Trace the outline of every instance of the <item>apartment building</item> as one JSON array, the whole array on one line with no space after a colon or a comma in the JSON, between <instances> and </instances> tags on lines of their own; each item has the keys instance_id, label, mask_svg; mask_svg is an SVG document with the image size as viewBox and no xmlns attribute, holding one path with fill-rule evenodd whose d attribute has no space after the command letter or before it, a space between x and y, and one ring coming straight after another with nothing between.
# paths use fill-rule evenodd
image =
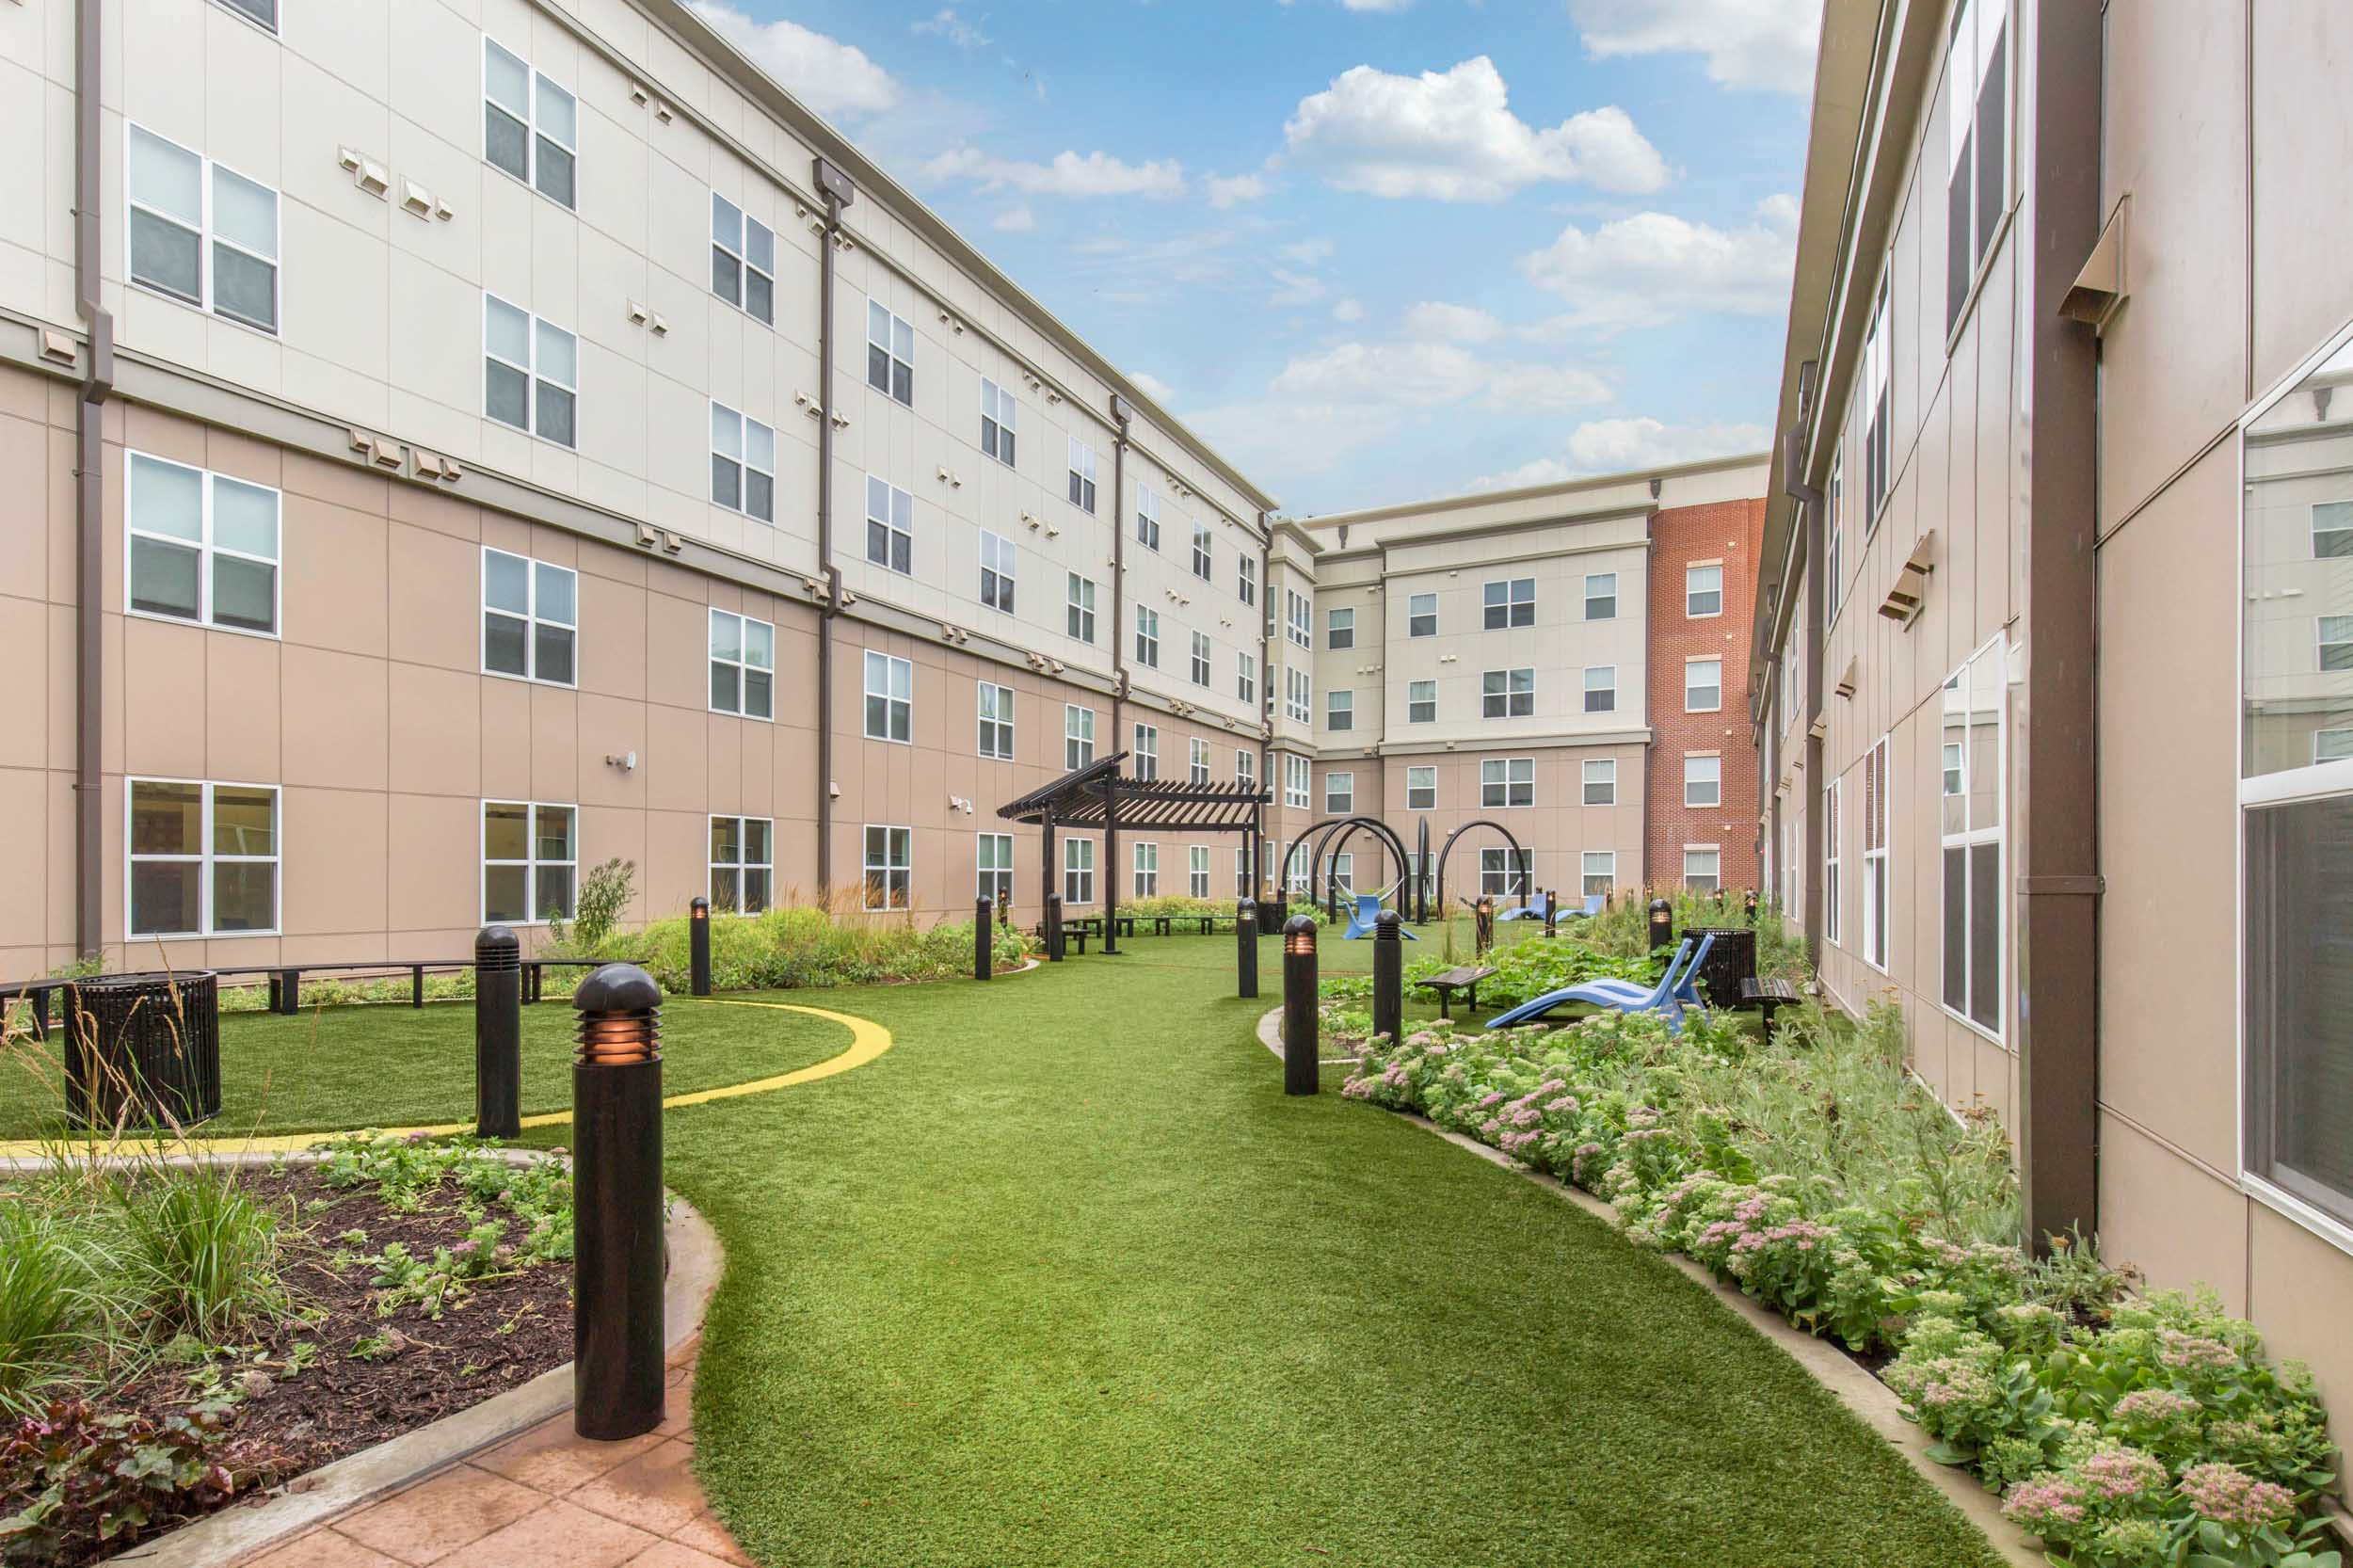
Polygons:
<instances>
[{"instance_id":1,"label":"apartment building","mask_svg":"<svg viewBox=\"0 0 2353 1568\"><path fill-rule=\"evenodd\" d=\"M2173 4L2102 8L1997 0L1889 7L1828 0L1750 668L1769 872L1817 953L1826 991L1849 1010L1890 999L1905 1013L1914 1069L1952 1105L1990 1107L2013 1135L2033 1236L2079 1226L2160 1286L2211 1285L2283 1354L2309 1362L2338 1409L2353 1400L2353 1351L2340 1306L2353 1288L2353 1018L2343 1003L2353 830L2353 460L2336 392L2353 367L2353 283L2339 260L2353 216L2324 199L2353 122L2332 85L2353 62L2353 16L2333 8Z\"/></svg>"},{"instance_id":2,"label":"apartment building","mask_svg":"<svg viewBox=\"0 0 2353 1568\"><path fill-rule=\"evenodd\" d=\"M1316 547L1311 611L1315 806L1325 820L1356 812L1381 818L1415 855L1425 823L1433 855L1465 830L1445 869L1448 898L1522 890L1515 843L1534 887L1573 896L1672 884L1735 888L1757 886L1752 742L1740 707L1767 464L1752 456L1315 518L1305 525ZM1369 833L1347 847L1351 884L1369 889L1401 874Z\"/></svg>"},{"instance_id":3,"label":"apartment building","mask_svg":"<svg viewBox=\"0 0 2353 1568\"><path fill-rule=\"evenodd\" d=\"M1273 551L1267 496L677 1L50 0L0 9L0 469L10 480L0 636L24 705L0 750L13 897L0 916L0 972L19 976L101 951L114 963L190 965L457 954L486 919L534 928L568 912L584 869L614 856L637 862L637 919L679 912L695 894L753 908L792 888L862 887L875 909L959 910L986 891L1032 920L1048 887L1083 907L1119 887L1230 894L1248 877L1232 846L1110 844L1064 834L1053 867L994 808L1091 757L1127 749L1144 775L1266 780L1268 745L1312 748L1311 725L1264 702L1293 664L1266 641L1278 584L1305 583L1306 552Z\"/></svg>"}]
</instances>

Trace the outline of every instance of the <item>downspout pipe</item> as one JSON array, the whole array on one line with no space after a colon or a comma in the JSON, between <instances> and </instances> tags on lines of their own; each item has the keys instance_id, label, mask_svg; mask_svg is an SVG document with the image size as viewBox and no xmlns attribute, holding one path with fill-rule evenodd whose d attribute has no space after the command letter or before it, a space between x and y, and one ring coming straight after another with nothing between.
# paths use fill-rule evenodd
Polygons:
<instances>
[{"instance_id":1,"label":"downspout pipe","mask_svg":"<svg viewBox=\"0 0 2353 1568\"><path fill-rule=\"evenodd\" d=\"M114 389L113 319L102 304L102 264L103 26L101 0L76 0L74 279L77 309L88 333L88 354L76 407L76 606L75 945L78 955L91 958L103 952L104 862L103 758L104 408Z\"/></svg>"},{"instance_id":2,"label":"downspout pipe","mask_svg":"<svg viewBox=\"0 0 2353 1568\"><path fill-rule=\"evenodd\" d=\"M1273 609L1271 572L1272 526L1267 511L1257 512L1260 543L1257 584L1260 634L1257 665L1257 701L1260 717L1259 731L1266 744L1261 747L1259 787L1274 800L1275 756L1272 748L1272 713L1274 702L1272 681L1270 628ZM1270 876L1282 874L1281 867L1270 868L1263 863L1266 840L1262 817L1258 834L1253 845L1254 896L1264 896L1271 887Z\"/></svg>"},{"instance_id":3,"label":"downspout pipe","mask_svg":"<svg viewBox=\"0 0 2353 1568\"><path fill-rule=\"evenodd\" d=\"M1803 928L1809 966L1819 968L1825 902L1821 870L1825 863L1826 826L1819 803L1824 786L1824 742L1815 731L1815 721L1821 710L1824 586L1818 567L1823 558L1824 495L1819 488L1800 481L1804 455L1803 418L1785 438L1783 462L1784 490L1801 508L1802 568L1806 572L1802 652L1805 679L1801 717L1805 726L1804 774L1807 797ZM1801 372L1801 379L1810 383L1812 365Z\"/></svg>"},{"instance_id":4,"label":"downspout pipe","mask_svg":"<svg viewBox=\"0 0 2353 1568\"><path fill-rule=\"evenodd\" d=\"M1124 396L1114 392L1110 399L1110 413L1116 428L1113 443L1113 549L1112 572L1112 659L1110 750L1119 751L1123 735L1123 711L1129 677L1125 659L1128 632L1124 616L1125 538L1127 534L1124 467L1132 410ZM1105 861L1103 952L1116 954L1116 879L1119 873L1118 837L1115 813L1108 810L1105 827ZM1116 797L1107 785L1106 803Z\"/></svg>"},{"instance_id":5,"label":"downspout pipe","mask_svg":"<svg viewBox=\"0 0 2353 1568\"><path fill-rule=\"evenodd\" d=\"M822 157L813 160L813 183L824 200L825 216L821 247L820 320L818 325L820 424L817 514L817 564L824 580L817 630L816 876L820 900L828 900L832 888L834 697L832 622L842 609L842 578L833 555L835 396L836 391L836 283L841 212L856 200L856 186L850 177Z\"/></svg>"}]
</instances>

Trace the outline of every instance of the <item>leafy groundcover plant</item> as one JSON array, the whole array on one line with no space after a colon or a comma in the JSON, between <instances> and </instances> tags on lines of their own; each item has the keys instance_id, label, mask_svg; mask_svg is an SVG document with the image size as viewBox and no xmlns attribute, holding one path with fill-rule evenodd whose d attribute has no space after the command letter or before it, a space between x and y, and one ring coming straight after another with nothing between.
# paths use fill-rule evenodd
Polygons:
<instances>
[{"instance_id":1,"label":"leafy groundcover plant","mask_svg":"<svg viewBox=\"0 0 2353 1568\"><path fill-rule=\"evenodd\" d=\"M1985 1115L1953 1116L1903 1070L1901 1015L1881 1005L1856 1027L1809 1006L1763 1043L1729 1015L1692 1010L1678 1036L1653 1016L1607 1014L1558 1030L1457 1031L1442 1023L1416 1029L1401 1043L1372 1035L1363 1014L1327 1004L1326 1026L1339 1054L1358 1054L1345 1095L1429 1118L1610 1202L1636 1241L1683 1253L1806 1329L1887 1363L1881 1375L1951 1463L2006 1495L2005 1512L2041 1538L2053 1561L2088 1568L2340 1568L2339 1554L2325 1547L2315 1497L2331 1480L2326 1417L2301 1368L2270 1364L2252 1327L2224 1315L2212 1298L2163 1293L2139 1302L2073 1238L2038 1263L2016 1247L2017 1199L2002 1131Z\"/></svg>"}]
</instances>

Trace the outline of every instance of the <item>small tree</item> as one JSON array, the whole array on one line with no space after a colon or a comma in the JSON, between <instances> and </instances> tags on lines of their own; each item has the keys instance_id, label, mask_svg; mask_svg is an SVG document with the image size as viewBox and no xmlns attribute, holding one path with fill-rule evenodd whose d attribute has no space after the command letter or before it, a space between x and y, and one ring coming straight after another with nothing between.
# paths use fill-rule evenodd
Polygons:
<instances>
[{"instance_id":1,"label":"small tree","mask_svg":"<svg viewBox=\"0 0 2353 1568\"><path fill-rule=\"evenodd\" d=\"M613 934L633 896L634 862L616 856L586 872L581 882L571 931L572 941L583 950L595 951ZM554 934L560 941L564 936L559 925Z\"/></svg>"}]
</instances>

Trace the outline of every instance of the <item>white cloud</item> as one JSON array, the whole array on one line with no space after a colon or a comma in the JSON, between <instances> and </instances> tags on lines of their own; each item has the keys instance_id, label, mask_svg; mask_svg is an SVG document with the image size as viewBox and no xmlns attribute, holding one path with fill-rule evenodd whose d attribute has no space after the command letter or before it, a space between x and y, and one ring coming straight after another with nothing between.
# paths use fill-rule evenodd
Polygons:
<instances>
[{"instance_id":1,"label":"white cloud","mask_svg":"<svg viewBox=\"0 0 2353 1568\"><path fill-rule=\"evenodd\" d=\"M1279 308L1298 308L1320 303L1328 291L1323 280L1316 277L1279 267L1271 267L1270 272L1273 286L1268 297L1269 303Z\"/></svg>"},{"instance_id":2,"label":"white cloud","mask_svg":"<svg viewBox=\"0 0 2353 1568\"><path fill-rule=\"evenodd\" d=\"M1417 408L1436 408L1481 395L1491 406L1552 408L1608 401L1612 391L1596 374L1575 367L1489 361L1454 344L1425 342L1373 345L1352 341L1320 354L1292 360L1269 386L1272 398L1311 405L1369 405Z\"/></svg>"},{"instance_id":3,"label":"white cloud","mask_svg":"<svg viewBox=\"0 0 2353 1568\"><path fill-rule=\"evenodd\" d=\"M1538 181L1579 181L1611 191L1651 191L1666 183L1666 162L1622 109L1612 106L1585 111L1548 130L1537 130L1511 111L1505 81L1489 57L1481 56L1442 72L1408 77L1360 65L1339 75L1326 90L1304 98L1284 129L1290 160L1340 188L1393 198L1422 197L1445 200L1494 200Z\"/></svg>"},{"instance_id":4,"label":"white cloud","mask_svg":"<svg viewBox=\"0 0 2353 1568\"><path fill-rule=\"evenodd\" d=\"M1590 52L1598 57L1675 51L1704 54L1708 76L1717 82L1765 87L1801 94L1810 90L1822 0L1569 0L1569 8Z\"/></svg>"},{"instance_id":5,"label":"white cloud","mask_svg":"<svg viewBox=\"0 0 2353 1568\"><path fill-rule=\"evenodd\" d=\"M1336 322L1352 323L1361 321L1366 313L1361 304L1353 297L1340 300L1334 307L1333 315Z\"/></svg>"},{"instance_id":6,"label":"white cloud","mask_svg":"<svg viewBox=\"0 0 2353 1568\"><path fill-rule=\"evenodd\" d=\"M1209 175L1204 177L1203 184L1211 207L1226 209L1239 204L1260 200L1269 194L1269 183L1262 175L1247 174L1230 177Z\"/></svg>"},{"instance_id":7,"label":"white cloud","mask_svg":"<svg viewBox=\"0 0 2353 1568\"><path fill-rule=\"evenodd\" d=\"M1144 372L1128 372L1128 378L1138 389L1164 407L1170 404L1174 396L1173 391L1167 384L1157 377Z\"/></svg>"},{"instance_id":8,"label":"white cloud","mask_svg":"<svg viewBox=\"0 0 2353 1568\"><path fill-rule=\"evenodd\" d=\"M1036 226L1034 215L1027 202L1022 202L1003 211L992 222L992 228L1004 232L1032 232Z\"/></svg>"},{"instance_id":9,"label":"white cloud","mask_svg":"<svg viewBox=\"0 0 2353 1568\"><path fill-rule=\"evenodd\" d=\"M1329 238L1315 238L1284 246L1278 248L1277 254L1287 261L1299 265L1314 265L1330 258L1334 252L1335 245Z\"/></svg>"},{"instance_id":10,"label":"white cloud","mask_svg":"<svg viewBox=\"0 0 2353 1568\"><path fill-rule=\"evenodd\" d=\"M936 179L964 178L975 182L984 192L1009 188L1029 195L1080 197L1139 195L1164 200L1181 195L1187 186L1177 160L1155 160L1133 166L1098 151L1082 155L1066 150L1044 164L998 158L967 146L935 157L923 166L925 173Z\"/></svg>"},{"instance_id":11,"label":"white cloud","mask_svg":"<svg viewBox=\"0 0 2353 1568\"><path fill-rule=\"evenodd\" d=\"M1523 268L1531 280L1569 300L1573 312L1535 330L1540 342L1580 328L1606 329L1658 322L1688 309L1770 315L1785 309L1796 242L1797 208L1793 199L1783 194L1759 202L1756 220L1739 229L1726 230L1652 211L1603 225L1590 233L1572 225L1548 248L1523 258Z\"/></svg>"},{"instance_id":12,"label":"white cloud","mask_svg":"<svg viewBox=\"0 0 2353 1568\"><path fill-rule=\"evenodd\" d=\"M1485 392L1487 404L1497 408L1551 410L1607 402L1614 395L1611 387L1594 373L1574 366L1508 363L1492 367Z\"/></svg>"},{"instance_id":13,"label":"white cloud","mask_svg":"<svg viewBox=\"0 0 2353 1568\"><path fill-rule=\"evenodd\" d=\"M860 50L786 20L760 23L724 0L690 0L691 8L702 21L817 113L832 118L849 118L877 113L896 105L903 94L898 83Z\"/></svg>"},{"instance_id":14,"label":"white cloud","mask_svg":"<svg viewBox=\"0 0 2353 1568\"><path fill-rule=\"evenodd\" d=\"M1566 458L1542 457L1503 472L1473 479L1464 488L1476 492L1559 483L1577 478L1657 468L1704 458L1758 452L1765 448L1769 435L1763 426L1750 424L1714 424L1675 427L1646 416L1590 422L1579 426L1569 439Z\"/></svg>"},{"instance_id":15,"label":"white cloud","mask_svg":"<svg viewBox=\"0 0 2353 1568\"><path fill-rule=\"evenodd\" d=\"M1474 479L1465 487L1466 490L1477 492L1501 489L1505 490L1563 482L1577 476L1567 464L1557 458L1541 458L1502 472Z\"/></svg>"},{"instance_id":16,"label":"white cloud","mask_svg":"<svg viewBox=\"0 0 2353 1568\"><path fill-rule=\"evenodd\" d=\"M940 35L960 47L976 48L987 46L992 40L975 24L968 23L952 5L941 8L932 18L913 24L912 30L920 34L930 33Z\"/></svg>"},{"instance_id":17,"label":"white cloud","mask_svg":"<svg viewBox=\"0 0 2353 1568\"><path fill-rule=\"evenodd\" d=\"M1476 308L1440 302L1425 302L1411 307L1402 318L1405 333L1414 339L1476 343L1488 343L1502 335L1503 326L1493 314Z\"/></svg>"}]
</instances>

